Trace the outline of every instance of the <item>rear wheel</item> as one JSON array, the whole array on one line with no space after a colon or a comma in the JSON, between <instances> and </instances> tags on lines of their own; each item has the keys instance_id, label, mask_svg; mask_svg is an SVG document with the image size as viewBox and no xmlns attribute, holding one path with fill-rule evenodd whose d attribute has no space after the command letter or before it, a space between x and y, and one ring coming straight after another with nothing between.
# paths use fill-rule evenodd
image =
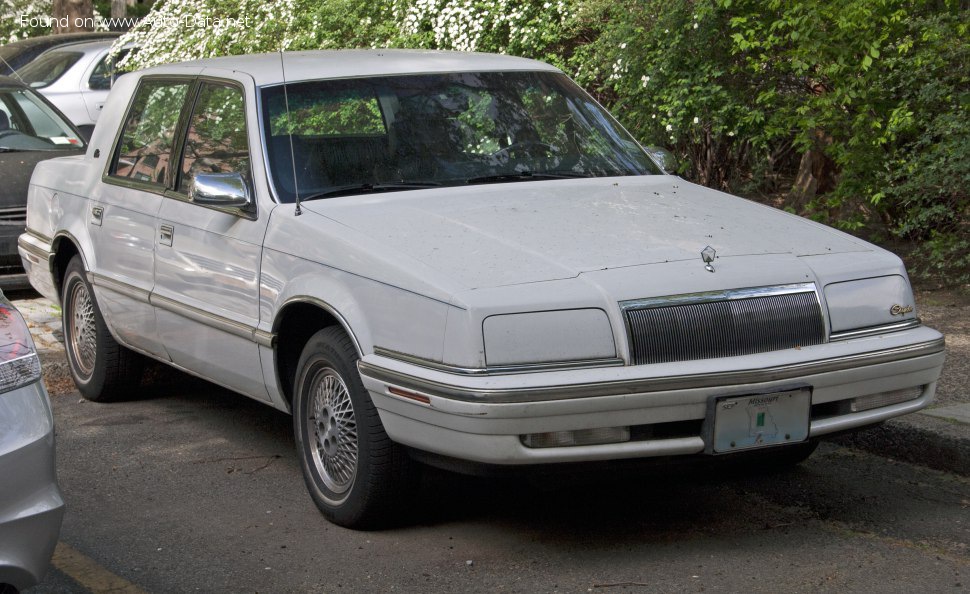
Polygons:
<instances>
[{"instance_id":1,"label":"rear wheel","mask_svg":"<svg viewBox=\"0 0 970 594\"><path fill-rule=\"evenodd\" d=\"M100 402L120 400L131 396L140 381L144 362L142 357L117 343L111 335L105 323L90 285L87 280L82 260L79 256L74 256L67 267L62 285L62 319L67 357L71 374L82 396L89 400Z\"/></svg>"},{"instance_id":2,"label":"rear wheel","mask_svg":"<svg viewBox=\"0 0 970 594\"><path fill-rule=\"evenodd\" d=\"M403 448L389 439L381 423L378 413L364 387L356 367L358 355L347 335L338 327L329 327L318 332L307 342L299 361L293 408L294 433L306 485L316 505L327 518L339 525L352 528L377 528L389 518L395 503L405 499L411 485L412 463Z\"/></svg>"}]
</instances>

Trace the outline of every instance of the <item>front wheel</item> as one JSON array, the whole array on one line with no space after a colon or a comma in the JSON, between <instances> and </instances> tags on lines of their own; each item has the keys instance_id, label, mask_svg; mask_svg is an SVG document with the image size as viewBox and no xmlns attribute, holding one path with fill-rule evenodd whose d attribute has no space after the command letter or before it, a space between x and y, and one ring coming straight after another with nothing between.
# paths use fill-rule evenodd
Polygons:
<instances>
[{"instance_id":1,"label":"front wheel","mask_svg":"<svg viewBox=\"0 0 970 594\"><path fill-rule=\"evenodd\" d=\"M62 285L62 319L67 357L71 374L78 389L83 397L91 401L102 402L119 400L132 396L140 381L144 362L142 357L117 343L111 335L105 323L90 285L87 280L83 263L78 255L74 257L67 266Z\"/></svg>"},{"instance_id":2,"label":"front wheel","mask_svg":"<svg viewBox=\"0 0 970 594\"><path fill-rule=\"evenodd\" d=\"M314 334L304 348L299 362L293 407L294 435L306 484L314 502L324 515L334 523L351 528L374 528L387 520L394 504L406 498L410 487L411 461L401 446L391 441L384 430L377 411L363 385L356 367L357 353L347 335L338 327L328 327Z\"/></svg>"}]
</instances>

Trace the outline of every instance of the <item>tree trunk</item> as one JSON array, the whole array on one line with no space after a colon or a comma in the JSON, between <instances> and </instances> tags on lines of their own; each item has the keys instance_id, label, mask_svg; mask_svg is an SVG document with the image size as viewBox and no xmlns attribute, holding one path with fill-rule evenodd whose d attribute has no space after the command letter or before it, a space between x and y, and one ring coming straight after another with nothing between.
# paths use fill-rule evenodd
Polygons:
<instances>
[{"instance_id":1,"label":"tree trunk","mask_svg":"<svg viewBox=\"0 0 970 594\"><path fill-rule=\"evenodd\" d=\"M816 133L815 146L805 152L802 156L796 178L789 194L790 205L798 212L803 212L808 204L815 196L831 191L836 186L835 163L824 153L824 148L832 143L832 137L817 129Z\"/></svg>"},{"instance_id":2,"label":"tree trunk","mask_svg":"<svg viewBox=\"0 0 970 594\"><path fill-rule=\"evenodd\" d=\"M52 14L54 21L54 33L68 33L94 30L94 13L92 0L53 0L52 7Z\"/></svg>"},{"instance_id":3,"label":"tree trunk","mask_svg":"<svg viewBox=\"0 0 970 594\"><path fill-rule=\"evenodd\" d=\"M126 17L127 9L127 4L126 0L112 0L111 5L111 17L114 19L122 19Z\"/></svg>"}]
</instances>

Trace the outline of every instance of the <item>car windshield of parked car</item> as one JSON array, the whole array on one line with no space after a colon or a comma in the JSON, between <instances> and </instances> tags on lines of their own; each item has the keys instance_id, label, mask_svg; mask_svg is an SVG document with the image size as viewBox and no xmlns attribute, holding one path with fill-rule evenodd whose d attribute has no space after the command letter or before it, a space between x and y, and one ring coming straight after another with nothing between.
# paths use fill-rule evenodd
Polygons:
<instances>
[{"instance_id":1,"label":"car windshield of parked car","mask_svg":"<svg viewBox=\"0 0 970 594\"><path fill-rule=\"evenodd\" d=\"M0 87L0 152L62 150L69 148L83 148L85 143L65 120L33 92L22 88L8 88Z\"/></svg>"},{"instance_id":2,"label":"car windshield of parked car","mask_svg":"<svg viewBox=\"0 0 970 594\"><path fill-rule=\"evenodd\" d=\"M643 150L604 109L564 75L551 72L488 72L394 76L302 82L262 89L262 122L274 184L281 202L293 202L298 191L301 200L414 188L568 178L660 174L659 170Z\"/></svg>"},{"instance_id":3,"label":"car windshield of parked car","mask_svg":"<svg viewBox=\"0 0 970 594\"><path fill-rule=\"evenodd\" d=\"M54 50L43 54L17 71L18 78L33 88L44 88L54 83L83 56L81 52Z\"/></svg>"}]
</instances>

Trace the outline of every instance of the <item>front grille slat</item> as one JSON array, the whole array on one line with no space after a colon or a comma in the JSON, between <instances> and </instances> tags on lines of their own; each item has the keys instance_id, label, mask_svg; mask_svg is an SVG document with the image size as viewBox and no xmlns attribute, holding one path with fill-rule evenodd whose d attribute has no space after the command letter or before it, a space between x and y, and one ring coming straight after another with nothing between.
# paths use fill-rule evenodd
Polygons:
<instances>
[{"instance_id":1,"label":"front grille slat","mask_svg":"<svg viewBox=\"0 0 970 594\"><path fill-rule=\"evenodd\" d=\"M637 365L744 355L821 344L825 338L825 326L819 301L813 289L775 294L756 294L739 298L728 294L719 299L712 299L708 296L699 296L696 302L691 302L691 296L677 296L669 306L662 300L656 300L644 306L624 306L630 337L632 364Z\"/></svg>"}]
</instances>

